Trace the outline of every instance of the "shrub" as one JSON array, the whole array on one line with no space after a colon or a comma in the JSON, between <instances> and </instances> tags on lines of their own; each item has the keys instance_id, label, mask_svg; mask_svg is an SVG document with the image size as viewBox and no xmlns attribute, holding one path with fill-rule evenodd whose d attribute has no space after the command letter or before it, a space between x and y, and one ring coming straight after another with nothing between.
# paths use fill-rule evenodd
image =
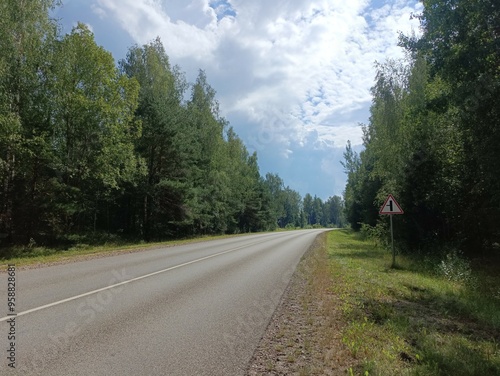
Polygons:
<instances>
[{"instance_id":1,"label":"shrub","mask_svg":"<svg viewBox=\"0 0 500 376\"><path fill-rule=\"evenodd\" d=\"M446 254L445 258L439 263L438 268L438 273L444 276L447 280L455 282L459 282L467 284L474 284L474 278L472 273L472 269L469 262L463 255L461 251L454 250Z\"/></svg>"}]
</instances>

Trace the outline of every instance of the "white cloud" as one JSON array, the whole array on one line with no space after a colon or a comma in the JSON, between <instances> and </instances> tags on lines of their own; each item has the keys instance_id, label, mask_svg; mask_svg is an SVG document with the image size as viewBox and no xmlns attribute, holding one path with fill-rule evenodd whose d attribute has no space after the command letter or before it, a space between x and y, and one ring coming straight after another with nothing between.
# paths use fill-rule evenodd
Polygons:
<instances>
[{"instance_id":1,"label":"white cloud","mask_svg":"<svg viewBox=\"0 0 500 376\"><path fill-rule=\"evenodd\" d=\"M349 138L355 146L361 144L361 130L357 123L367 121L371 98L369 90L373 83L375 73L374 62L404 56L397 46L398 31L408 33L417 27L417 20L410 21L410 12L418 13L422 5L415 0L400 0L386 1L380 6L367 0L162 0L94 0L98 6L94 10L97 14L115 18L138 44L147 43L159 35L171 60L186 70L191 79L199 68L204 69L212 86L216 89L222 112L247 142L257 149L271 147L281 156L290 157L297 148L325 149L344 146Z\"/></svg>"},{"instance_id":2,"label":"white cloud","mask_svg":"<svg viewBox=\"0 0 500 376\"><path fill-rule=\"evenodd\" d=\"M99 6L107 10L117 18L121 25L137 43L142 44L147 43L160 35L169 55L174 58L180 58L189 57L200 61L213 60L212 54L217 46L217 37L220 32L229 21L224 20L217 25L217 16L214 10L208 6L207 0L195 0L188 2L179 0L169 1L137 0L97 0Z\"/></svg>"},{"instance_id":3,"label":"white cloud","mask_svg":"<svg viewBox=\"0 0 500 376\"><path fill-rule=\"evenodd\" d=\"M100 7L95 4L91 4L91 8L92 12L98 16L101 20L105 19L107 16L106 11L102 8Z\"/></svg>"}]
</instances>

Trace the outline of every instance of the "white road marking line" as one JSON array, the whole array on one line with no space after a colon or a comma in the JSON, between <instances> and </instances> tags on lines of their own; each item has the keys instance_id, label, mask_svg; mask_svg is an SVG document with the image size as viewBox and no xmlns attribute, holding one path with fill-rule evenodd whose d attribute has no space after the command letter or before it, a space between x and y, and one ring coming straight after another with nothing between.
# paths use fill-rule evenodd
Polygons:
<instances>
[{"instance_id":1,"label":"white road marking line","mask_svg":"<svg viewBox=\"0 0 500 376\"><path fill-rule=\"evenodd\" d=\"M100 292L143 279L159 274L182 267L202 261L235 251L244 248L267 241L267 239L264 241L258 242L242 246L207 256L191 261L181 264L148 274L115 284L102 288L68 298L51 303L41 306L17 313L17 315L13 315L0 318L0 322L4 321L31 313L48 308L67 302L74 300Z\"/></svg>"}]
</instances>

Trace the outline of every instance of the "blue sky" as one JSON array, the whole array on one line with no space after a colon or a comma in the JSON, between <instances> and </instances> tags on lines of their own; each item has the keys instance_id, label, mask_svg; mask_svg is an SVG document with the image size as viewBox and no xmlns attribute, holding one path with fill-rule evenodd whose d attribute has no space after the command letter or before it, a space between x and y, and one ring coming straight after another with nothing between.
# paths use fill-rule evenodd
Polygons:
<instances>
[{"instance_id":1,"label":"blue sky","mask_svg":"<svg viewBox=\"0 0 500 376\"><path fill-rule=\"evenodd\" d=\"M194 82L199 69L205 70L210 84L216 90L222 114L231 124L251 152L257 151L261 173L278 173L289 186L303 194L310 193L324 199L343 192L346 181L340 161L348 139L357 151L361 150L361 124L369 121L370 91L375 75L374 63L405 56L397 44L398 32L418 32L417 20L410 20L410 14L421 12L421 3L411 0L174 0L63 0L63 6L53 12L63 26L63 32L69 32L78 20L88 25L94 33L97 43L111 52L116 60L123 59L130 45L148 43L159 35L172 63L179 65L190 82Z\"/></svg>"}]
</instances>

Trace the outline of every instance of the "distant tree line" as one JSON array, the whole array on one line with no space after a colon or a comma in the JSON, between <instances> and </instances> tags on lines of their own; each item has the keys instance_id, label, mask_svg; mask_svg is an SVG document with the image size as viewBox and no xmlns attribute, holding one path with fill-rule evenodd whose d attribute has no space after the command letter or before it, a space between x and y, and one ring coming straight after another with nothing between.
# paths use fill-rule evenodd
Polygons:
<instances>
[{"instance_id":1,"label":"distant tree line","mask_svg":"<svg viewBox=\"0 0 500 376\"><path fill-rule=\"evenodd\" d=\"M345 194L347 219L355 230L368 225L377 234L387 234L387 219L378 216L378 209L389 193L393 194L405 210L405 214L395 219L395 235L401 249L409 251L430 250L445 245L473 252L497 247L500 239L500 9L497 2L477 0L425 0L422 14L414 15L420 22L423 35L419 37L400 35L400 45L408 52L405 61L389 61L377 66L376 82L372 89L373 99L369 124L364 126L364 151L358 154L347 144L344 165L348 178Z\"/></svg>"},{"instance_id":2,"label":"distant tree line","mask_svg":"<svg viewBox=\"0 0 500 376\"><path fill-rule=\"evenodd\" d=\"M265 184L267 192L271 193L272 201L271 210L273 214L273 220L277 226L282 228L327 227L343 227L347 224L344 213L344 204L342 198L336 195L324 201L320 198L316 196L312 197L308 192L302 199L299 193L285 186L283 180L276 174L267 173L265 179Z\"/></svg>"},{"instance_id":3,"label":"distant tree line","mask_svg":"<svg viewBox=\"0 0 500 376\"><path fill-rule=\"evenodd\" d=\"M269 174L264 178L260 175L256 153L250 154L241 140L220 113L214 90L208 83L204 72L200 71L195 83L188 83L178 66L172 66L160 40L141 46L131 46L126 57L117 64L110 53L96 44L92 32L80 23L68 35L59 35L60 25L48 15L57 2L50 0L2 0L0 24L0 179L0 245L29 244L57 245L114 236L151 241L191 235L248 232L314 225L343 225L343 201L338 195L326 201L306 195L304 199L295 191L285 186L279 175Z\"/></svg>"}]
</instances>

